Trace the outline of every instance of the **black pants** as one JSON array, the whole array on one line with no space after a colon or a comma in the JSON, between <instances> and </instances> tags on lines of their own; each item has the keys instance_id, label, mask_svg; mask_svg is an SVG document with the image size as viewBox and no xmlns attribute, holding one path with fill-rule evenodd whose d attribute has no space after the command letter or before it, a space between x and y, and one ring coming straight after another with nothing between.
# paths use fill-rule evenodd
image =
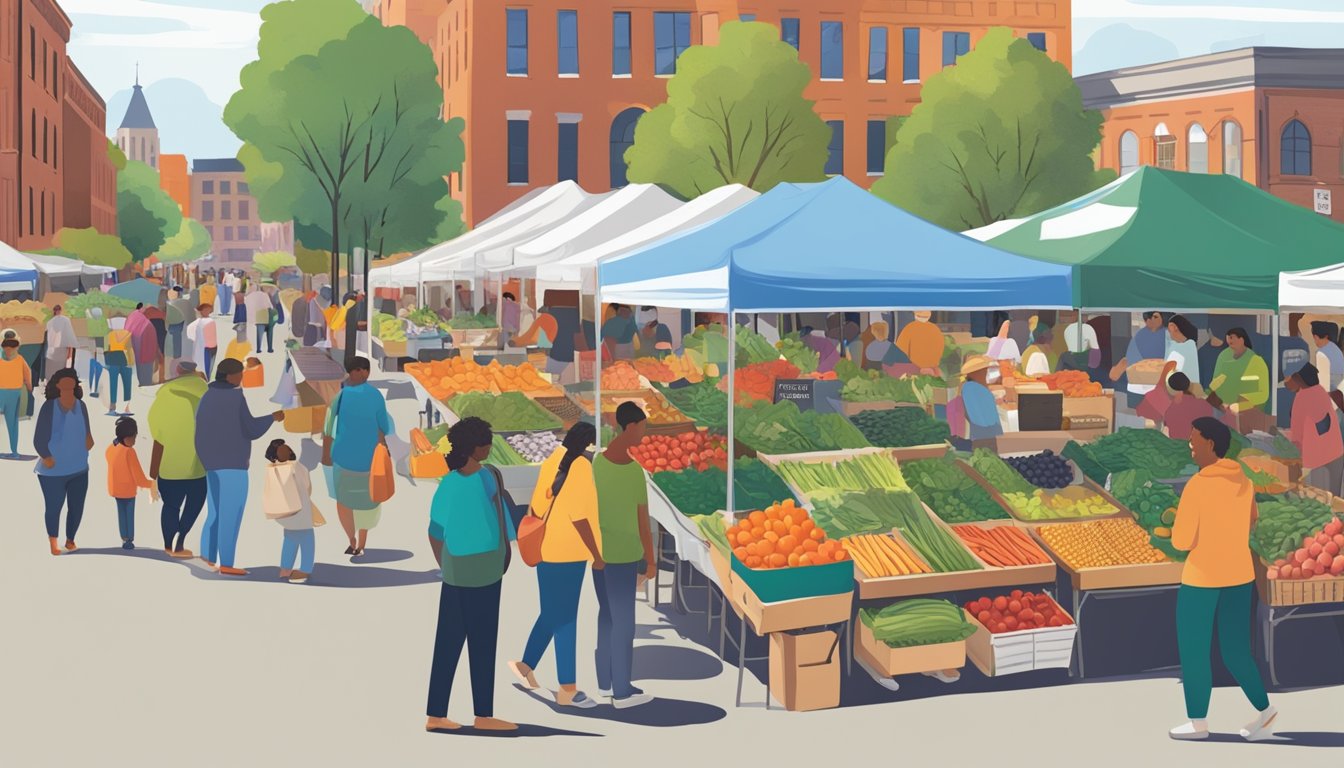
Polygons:
<instances>
[{"instance_id":1,"label":"black pants","mask_svg":"<svg viewBox=\"0 0 1344 768\"><path fill-rule=\"evenodd\" d=\"M207 482L205 477L196 479L172 480L162 478L157 481L163 507L161 513L161 527L166 550L174 551L185 548L185 540L206 503L207 495Z\"/></svg>"},{"instance_id":2,"label":"black pants","mask_svg":"<svg viewBox=\"0 0 1344 768\"><path fill-rule=\"evenodd\" d=\"M81 522L89 483L88 471L84 471L77 474L61 476L37 475L44 496L45 506L45 521L48 537L53 538L58 537L61 510L63 506L67 509L66 529L66 539L70 541L74 540Z\"/></svg>"},{"instance_id":3,"label":"black pants","mask_svg":"<svg viewBox=\"0 0 1344 768\"><path fill-rule=\"evenodd\" d=\"M442 585L428 696L427 716L437 718L446 718L453 683L463 646L467 643L474 713L479 718L493 717L493 698L501 590L502 581L489 586L476 588L456 587L446 583Z\"/></svg>"},{"instance_id":4,"label":"black pants","mask_svg":"<svg viewBox=\"0 0 1344 768\"><path fill-rule=\"evenodd\" d=\"M266 324L255 324L256 334L256 341L255 350L259 355L262 351L262 340L264 335L267 342L267 352L273 352L273 326Z\"/></svg>"}]
</instances>

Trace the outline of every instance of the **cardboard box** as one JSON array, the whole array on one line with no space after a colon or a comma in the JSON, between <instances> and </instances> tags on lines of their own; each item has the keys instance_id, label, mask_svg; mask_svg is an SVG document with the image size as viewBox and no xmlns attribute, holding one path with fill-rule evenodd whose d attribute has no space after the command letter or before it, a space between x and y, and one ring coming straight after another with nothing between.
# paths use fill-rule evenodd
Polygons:
<instances>
[{"instance_id":1,"label":"cardboard box","mask_svg":"<svg viewBox=\"0 0 1344 768\"><path fill-rule=\"evenodd\" d=\"M6 330L11 330L15 331L21 344L25 345L34 344L40 344L44 341L45 335L45 326L36 322L14 322L7 325Z\"/></svg>"},{"instance_id":2,"label":"cardboard box","mask_svg":"<svg viewBox=\"0 0 1344 768\"><path fill-rule=\"evenodd\" d=\"M966 642L967 654L976 667L987 676L999 676L1037 670L1070 667L1078 628L1076 623L1063 626L993 634L967 613L969 620L976 624L977 630Z\"/></svg>"},{"instance_id":3,"label":"cardboard box","mask_svg":"<svg viewBox=\"0 0 1344 768\"><path fill-rule=\"evenodd\" d=\"M789 711L812 711L838 707L840 698L840 666L841 656L838 633L830 630L804 633L775 633L770 636L769 669L769 681L772 696Z\"/></svg>"},{"instance_id":4,"label":"cardboard box","mask_svg":"<svg viewBox=\"0 0 1344 768\"><path fill-rule=\"evenodd\" d=\"M874 670L888 677L961 668L965 666L967 655L965 640L948 643L898 648L893 648L876 639L871 629L861 621L856 623L855 653Z\"/></svg>"},{"instance_id":5,"label":"cardboard box","mask_svg":"<svg viewBox=\"0 0 1344 768\"><path fill-rule=\"evenodd\" d=\"M769 603L763 602L737 573L732 572L728 583L735 609L748 621L758 635L817 627L848 622L852 616L853 592L817 597L808 597Z\"/></svg>"}]
</instances>

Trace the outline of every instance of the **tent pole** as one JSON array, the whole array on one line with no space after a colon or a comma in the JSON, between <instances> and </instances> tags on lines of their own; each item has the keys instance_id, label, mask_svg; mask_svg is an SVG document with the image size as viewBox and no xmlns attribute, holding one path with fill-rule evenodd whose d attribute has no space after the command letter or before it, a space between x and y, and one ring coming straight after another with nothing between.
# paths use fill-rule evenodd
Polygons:
<instances>
[{"instance_id":1,"label":"tent pole","mask_svg":"<svg viewBox=\"0 0 1344 768\"><path fill-rule=\"evenodd\" d=\"M736 330L737 326L735 313L729 307L728 318L729 322L727 374L728 378L727 395L727 416L726 429L727 433L726 502L728 518L730 522L735 512L734 476L735 472L734 420L735 402L735 362Z\"/></svg>"},{"instance_id":2,"label":"tent pole","mask_svg":"<svg viewBox=\"0 0 1344 768\"><path fill-rule=\"evenodd\" d=\"M1275 426L1277 426L1278 409L1277 404L1278 387L1277 383L1279 374L1280 362L1280 327L1281 315L1279 311L1274 311L1271 317L1271 358L1269 387L1270 393L1270 414L1274 418Z\"/></svg>"},{"instance_id":3,"label":"tent pole","mask_svg":"<svg viewBox=\"0 0 1344 768\"><path fill-rule=\"evenodd\" d=\"M595 425L597 429L596 449L600 451L603 446L601 429L603 416L601 396L602 354L601 291L600 278L595 281L594 304L595 348L594 355L594 399ZM581 370L581 364L576 354L574 365ZM580 310L579 323L579 329L582 334L582 319ZM579 304L581 310L582 298L580 291Z\"/></svg>"}]
</instances>

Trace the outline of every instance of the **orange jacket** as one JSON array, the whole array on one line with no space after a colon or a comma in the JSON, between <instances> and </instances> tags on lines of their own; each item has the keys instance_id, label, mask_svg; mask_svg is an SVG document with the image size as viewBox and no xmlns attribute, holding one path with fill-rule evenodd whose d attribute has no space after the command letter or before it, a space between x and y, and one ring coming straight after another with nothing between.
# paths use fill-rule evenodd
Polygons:
<instances>
[{"instance_id":1,"label":"orange jacket","mask_svg":"<svg viewBox=\"0 0 1344 768\"><path fill-rule=\"evenodd\" d=\"M1183 571L1182 583L1189 586L1211 588L1238 586L1254 581L1255 573L1249 542L1257 513L1254 488L1238 463L1228 459L1220 459L1191 478L1182 493L1170 542L1176 549L1189 552Z\"/></svg>"},{"instance_id":2,"label":"orange jacket","mask_svg":"<svg viewBox=\"0 0 1344 768\"><path fill-rule=\"evenodd\" d=\"M134 498L139 488L150 488L152 484L142 470L138 456L131 446L113 444L108 447L105 454L108 466L108 491L111 498L123 499Z\"/></svg>"}]
</instances>

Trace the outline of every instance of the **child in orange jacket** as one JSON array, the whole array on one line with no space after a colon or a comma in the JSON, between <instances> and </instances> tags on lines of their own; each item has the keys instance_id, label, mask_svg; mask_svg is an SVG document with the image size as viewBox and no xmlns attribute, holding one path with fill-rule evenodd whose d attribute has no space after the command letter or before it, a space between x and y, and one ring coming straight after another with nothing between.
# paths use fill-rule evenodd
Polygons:
<instances>
[{"instance_id":1,"label":"child in orange jacket","mask_svg":"<svg viewBox=\"0 0 1344 768\"><path fill-rule=\"evenodd\" d=\"M108 466L108 493L116 501L119 529L125 550L134 550L134 511L136 495L140 488L149 489L153 500L158 501L157 489L144 473L134 447L138 436L138 426L133 418L124 415L115 423L115 439L105 453Z\"/></svg>"}]
</instances>

